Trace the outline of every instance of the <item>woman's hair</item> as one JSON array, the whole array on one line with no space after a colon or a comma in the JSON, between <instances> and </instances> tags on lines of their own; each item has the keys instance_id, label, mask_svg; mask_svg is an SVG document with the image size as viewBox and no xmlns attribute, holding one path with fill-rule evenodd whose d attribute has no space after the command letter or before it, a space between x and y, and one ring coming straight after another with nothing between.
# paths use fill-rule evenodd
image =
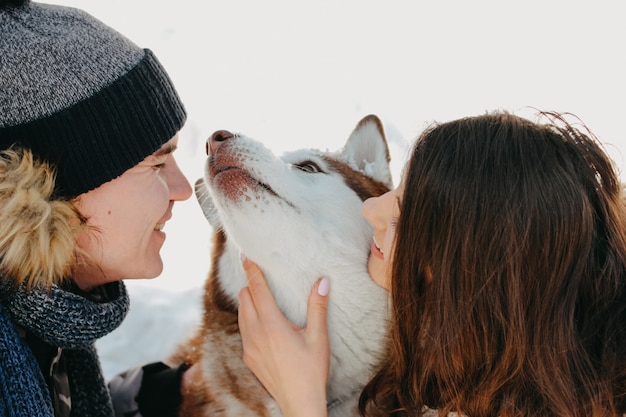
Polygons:
<instances>
[{"instance_id":1,"label":"woman's hair","mask_svg":"<svg viewBox=\"0 0 626 417\"><path fill-rule=\"evenodd\" d=\"M363 415L419 415L426 407L473 416L606 416L626 412L626 212L622 198L622 189L611 162L590 132L567 122L564 114L542 113L547 122L542 125L504 112L462 119L429 128L417 141L404 176L392 269L391 292L393 311L388 358L361 395L360 410Z\"/></svg>"}]
</instances>

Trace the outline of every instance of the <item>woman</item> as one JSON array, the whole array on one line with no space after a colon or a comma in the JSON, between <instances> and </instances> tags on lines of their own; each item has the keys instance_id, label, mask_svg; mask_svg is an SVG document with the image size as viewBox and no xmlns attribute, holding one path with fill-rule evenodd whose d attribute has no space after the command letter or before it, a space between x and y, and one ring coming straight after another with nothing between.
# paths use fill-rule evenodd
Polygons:
<instances>
[{"instance_id":1,"label":"woman","mask_svg":"<svg viewBox=\"0 0 626 417\"><path fill-rule=\"evenodd\" d=\"M360 411L365 416L420 415L436 409L442 416L451 412L471 416L612 416L626 413L626 218L621 185L607 156L590 133L577 129L558 114L542 114L548 121L543 125L503 112L451 121L426 130L416 142L399 188L364 203L362 212L374 227L374 243L368 266L373 279L390 291L393 305L387 357L361 394ZM250 286L241 291L240 325L244 344L244 359L276 399L286 416L326 415L324 386L328 370L328 345L325 332L325 291L312 291L307 328L293 328L278 311L257 267L244 260Z\"/></svg>"},{"instance_id":2,"label":"woman","mask_svg":"<svg viewBox=\"0 0 626 417\"><path fill-rule=\"evenodd\" d=\"M115 329L126 316L129 301L122 279L154 278L160 274L163 268L160 251L166 237L162 229L171 216L174 203L190 197L192 188L176 164L173 153L179 143L177 134L186 120L186 112L165 70L150 50L143 49L81 10L20 0L0 1L0 268L0 416L91 416L138 415L158 415L175 415L180 396L180 376L185 367L173 370L162 364L152 364L133 373L135 384L126 379L126 389L117 390L129 401L116 401L115 411L100 366L93 342ZM153 393L167 390L154 381L169 381L170 397Z\"/></svg>"}]
</instances>

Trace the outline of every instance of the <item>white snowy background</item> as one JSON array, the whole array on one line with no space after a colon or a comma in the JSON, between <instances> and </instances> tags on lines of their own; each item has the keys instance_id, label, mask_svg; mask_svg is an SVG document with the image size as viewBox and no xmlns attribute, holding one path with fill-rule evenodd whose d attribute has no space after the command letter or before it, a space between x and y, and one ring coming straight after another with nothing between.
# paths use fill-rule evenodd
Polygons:
<instances>
[{"instance_id":1,"label":"white snowy background","mask_svg":"<svg viewBox=\"0 0 626 417\"><path fill-rule=\"evenodd\" d=\"M383 121L392 151L394 177L396 181L409 144L427 124L502 109L532 117L535 109L576 113L604 143L618 166L623 166L626 141L623 125L626 118L626 28L621 1L537 0L513 1L495 0L419 1L319 0L315 1L195 0L57 0L62 4L83 8L144 47L151 47L168 71L187 107L189 118L181 133L178 161L191 183L202 175L205 138L220 128L245 133L261 140L278 153L301 147L338 150L362 116L375 112ZM194 198L176 205L173 219L166 225L167 239L162 252L166 266L158 279L126 282L131 295L131 312L121 328L97 343L107 378L126 368L165 358L199 321L202 286L208 270L211 231Z\"/></svg>"}]
</instances>

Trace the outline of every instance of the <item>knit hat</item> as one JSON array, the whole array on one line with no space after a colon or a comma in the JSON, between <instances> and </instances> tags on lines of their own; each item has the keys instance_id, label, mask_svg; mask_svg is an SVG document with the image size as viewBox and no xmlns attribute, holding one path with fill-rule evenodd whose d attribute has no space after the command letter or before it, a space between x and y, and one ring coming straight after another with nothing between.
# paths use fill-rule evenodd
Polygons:
<instances>
[{"instance_id":1,"label":"knit hat","mask_svg":"<svg viewBox=\"0 0 626 417\"><path fill-rule=\"evenodd\" d=\"M179 131L186 118L185 110L167 74L151 51L139 47L122 35L85 12L74 8L37 3L26 0L0 0L0 151L16 146L30 149L35 156L52 164L56 169L55 197L73 198L117 177L158 149Z\"/></svg>"}]
</instances>

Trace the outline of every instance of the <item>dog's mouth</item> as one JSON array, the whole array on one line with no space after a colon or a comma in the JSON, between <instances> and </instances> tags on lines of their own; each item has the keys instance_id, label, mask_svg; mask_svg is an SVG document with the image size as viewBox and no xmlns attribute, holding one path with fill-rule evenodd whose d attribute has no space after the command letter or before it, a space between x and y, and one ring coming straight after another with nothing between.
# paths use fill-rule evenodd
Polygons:
<instances>
[{"instance_id":1,"label":"dog's mouth","mask_svg":"<svg viewBox=\"0 0 626 417\"><path fill-rule=\"evenodd\" d=\"M251 185L255 188L261 189L269 194L279 198L281 198L272 188L271 186L255 178L247 171L238 166L229 165L231 166L227 166L221 167L215 170L212 176L215 180L219 176L226 173L230 177L229 181L236 177L240 179L238 181L234 181L234 185L238 186L241 185Z\"/></svg>"}]
</instances>

